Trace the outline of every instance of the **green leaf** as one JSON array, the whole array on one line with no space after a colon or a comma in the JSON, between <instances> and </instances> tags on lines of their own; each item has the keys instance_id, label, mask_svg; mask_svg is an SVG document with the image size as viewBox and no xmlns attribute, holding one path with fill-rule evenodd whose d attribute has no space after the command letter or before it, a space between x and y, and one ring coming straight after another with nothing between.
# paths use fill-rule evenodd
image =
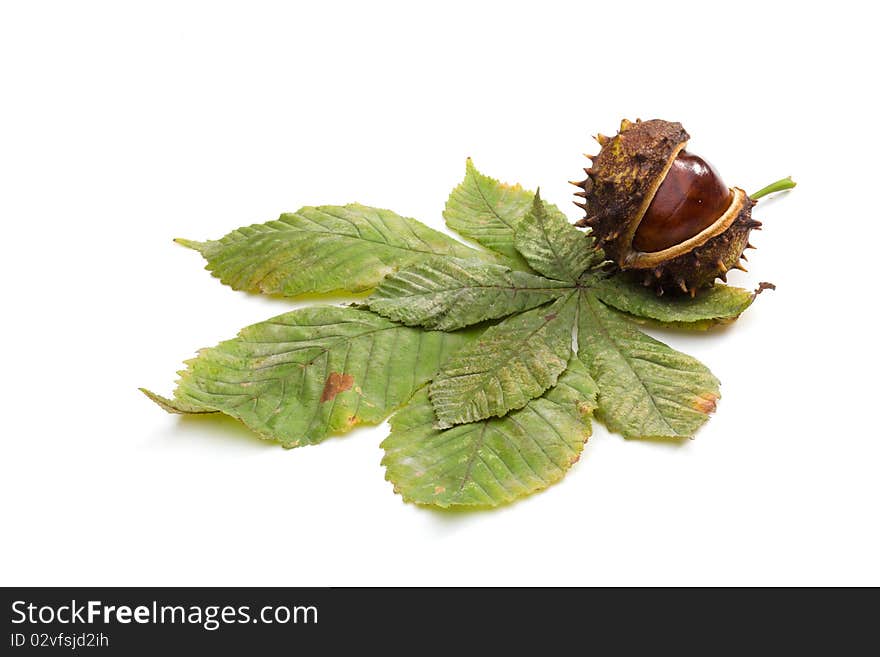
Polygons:
<instances>
[{"instance_id":1,"label":"green leaf","mask_svg":"<svg viewBox=\"0 0 880 657\"><path fill-rule=\"evenodd\" d=\"M382 315L405 324L443 330L452 330L490 319L495 319L526 310L553 300L571 289L571 285L498 265L451 259L437 259L406 268L385 278L368 300L369 307Z\"/></svg>"},{"instance_id":2,"label":"green leaf","mask_svg":"<svg viewBox=\"0 0 880 657\"><path fill-rule=\"evenodd\" d=\"M297 212L284 214L276 221L240 228L215 241L199 242L179 239L175 241L201 252L207 261L207 269L236 290L288 296L336 291L358 292L372 288L385 276L400 268L438 256L495 261L496 257L475 250L410 218L402 217L390 211L354 204L343 206L304 207Z\"/></svg>"},{"instance_id":3,"label":"green leaf","mask_svg":"<svg viewBox=\"0 0 880 657\"><path fill-rule=\"evenodd\" d=\"M599 386L598 414L609 429L630 438L680 438L692 436L714 410L720 397L718 381L705 366L695 359L673 349L641 332L622 316L607 307L588 291L582 291L579 312L578 335L578 354Z\"/></svg>"},{"instance_id":4,"label":"green leaf","mask_svg":"<svg viewBox=\"0 0 880 657\"><path fill-rule=\"evenodd\" d=\"M509 185L479 173L470 158L467 158L465 179L450 194L443 214L448 226L463 236L507 257L511 266L517 269L529 270L528 265L514 246L514 228L533 204L533 193L522 188L519 184ZM548 208L559 212L558 208L548 204Z\"/></svg>"},{"instance_id":5,"label":"green leaf","mask_svg":"<svg viewBox=\"0 0 880 657\"><path fill-rule=\"evenodd\" d=\"M686 297L658 297L654 291L623 275L619 275L598 281L590 289L604 303L634 316L648 319L666 325L703 330L719 323L735 320L754 301L755 294L745 289L718 284L709 289L701 291L695 298Z\"/></svg>"},{"instance_id":6,"label":"green leaf","mask_svg":"<svg viewBox=\"0 0 880 657\"><path fill-rule=\"evenodd\" d=\"M342 433L361 423L377 423L410 398L414 391L430 380L450 353L474 339L473 332L443 333L403 327L364 309L316 306L293 311L243 329L236 338L200 352L181 373L173 401L147 393L169 412L196 412L219 411L238 419L267 439L277 440L287 447L318 443L331 434Z\"/></svg>"},{"instance_id":7,"label":"green leaf","mask_svg":"<svg viewBox=\"0 0 880 657\"><path fill-rule=\"evenodd\" d=\"M594 249L593 239L573 226L556 207L548 207L541 201L539 193L536 193L531 207L523 219L516 226L514 233L515 247L531 267L548 278L575 283L585 271L601 264L605 258L601 252Z\"/></svg>"},{"instance_id":8,"label":"green leaf","mask_svg":"<svg viewBox=\"0 0 880 657\"><path fill-rule=\"evenodd\" d=\"M502 416L511 410L523 407L529 400L538 397L555 384L558 377L565 369L570 354L577 295L572 292L549 306L543 306L508 318L486 330L477 341L457 352L442 368L430 387L430 397L437 419L437 428L447 428L455 424L472 422L494 416Z\"/></svg>"},{"instance_id":9,"label":"green leaf","mask_svg":"<svg viewBox=\"0 0 880 657\"><path fill-rule=\"evenodd\" d=\"M183 399L170 399L153 392L145 388L138 388L142 393L168 413L173 414L182 414L186 415L193 414L212 414L220 412L207 408L200 404Z\"/></svg>"},{"instance_id":10,"label":"green leaf","mask_svg":"<svg viewBox=\"0 0 880 657\"><path fill-rule=\"evenodd\" d=\"M391 418L391 434L382 444L385 454L386 477L407 502L442 507L494 507L545 488L561 479L578 458L590 433L589 416L596 404L596 385L578 359L573 357L570 365L557 384L540 398L529 401L524 407L501 418L492 418L439 431L433 427L434 413L426 391L419 391L410 403Z\"/></svg>"}]
</instances>

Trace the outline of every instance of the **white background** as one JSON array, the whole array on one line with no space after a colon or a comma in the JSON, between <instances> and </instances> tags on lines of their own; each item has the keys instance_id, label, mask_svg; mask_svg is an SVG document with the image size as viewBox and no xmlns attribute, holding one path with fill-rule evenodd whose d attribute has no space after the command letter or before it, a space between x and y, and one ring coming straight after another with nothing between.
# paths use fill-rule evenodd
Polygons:
<instances>
[{"instance_id":1,"label":"white background","mask_svg":"<svg viewBox=\"0 0 880 657\"><path fill-rule=\"evenodd\" d=\"M880 584L878 525L877 321L878 177L877 27L862 3L508 3L4 2L0 14L0 212L2 219L2 425L0 583L7 585L724 584ZM680 120L693 137L689 149L712 160L728 182L752 191L789 173L800 183L795 192L759 205L750 274L732 276L733 284L777 283L734 326L702 335L654 333L707 363L724 383L718 412L695 440L676 445L623 440L600 427L564 483L494 513L440 513L405 505L383 478L380 448L386 425L290 452L263 442L233 420L170 417L139 394L138 385L170 394L181 360L295 304L232 292L204 271L201 257L170 242L172 237L215 238L240 225L271 220L304 204L358 202L392 209L440 228L445 197L462 176L468 154L485 173L534 188L578 219L567 180L578 178L596 132L613 133L621 117Z\"/></svg>"}]
</instances>

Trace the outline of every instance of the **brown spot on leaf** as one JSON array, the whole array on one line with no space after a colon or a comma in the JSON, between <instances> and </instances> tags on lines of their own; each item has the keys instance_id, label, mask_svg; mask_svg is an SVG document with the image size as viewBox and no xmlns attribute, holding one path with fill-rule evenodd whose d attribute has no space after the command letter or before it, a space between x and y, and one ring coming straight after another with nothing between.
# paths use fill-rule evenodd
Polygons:
<instances>
[{"instance_id":1,"label":"brown spot on leaf","mask_svg":"<svg viewBox=\"0 0 880 657\"><path fill-rule=\"evenodd\" d=\"M694 400L694 407L696 410L705 414L713 413L716 409L716 403L719 397L714 393L705 393Z\"/></svg>"},{"instance_id":2,"label":"brown spot on leaf","mask_svg":"<svg viewBox=\"0 0 880 657\"><path fill-rule=\"evenodd\" d=\"M337 372L331 372L328 376L324 386L320 400L323 403L334 399L339 393L347 391L354 385L354 376L346 374L341 374Z\"/></svg>"},{"instance_id":3,"label":"brown spot on leaf","mask_svg":"<svg viewBox=\"0 0 880 657\"><path fill-rule=\"evenodd\" d=\"M434 490L434 494L437 495L441 494L441 493L445 492L446 488L443 486L436 486Z\"/></svg>"},{"instance_id":4,"label":"brown spot on leaf","mask_svg":"<svg viewBox=\"0 0 880 657\"><path fill-rule=\"evenodd\" d=\"M557 314L555 313L550 313L545 316L545 321L549 322L550 321L554 320L557 316Z\"/></svg>"}]
</instances>

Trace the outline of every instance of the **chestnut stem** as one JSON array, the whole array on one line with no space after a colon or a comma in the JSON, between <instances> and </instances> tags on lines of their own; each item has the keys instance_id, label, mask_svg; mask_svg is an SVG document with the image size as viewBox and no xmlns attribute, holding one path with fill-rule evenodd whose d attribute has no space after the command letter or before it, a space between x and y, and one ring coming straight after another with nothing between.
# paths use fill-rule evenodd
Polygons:
<instances>
[{"instance_id":1,"label":"chestnut stem","mask_svg":"<svg viewBox=\"0 0 880 657\"><path fill-rule=\"evenodd\" d=\"M769 185L750 195L751 200L757 200L769 194L787 190L794 188L796 184L790 176L779 180Z\"/></svg>"}]
</instances>

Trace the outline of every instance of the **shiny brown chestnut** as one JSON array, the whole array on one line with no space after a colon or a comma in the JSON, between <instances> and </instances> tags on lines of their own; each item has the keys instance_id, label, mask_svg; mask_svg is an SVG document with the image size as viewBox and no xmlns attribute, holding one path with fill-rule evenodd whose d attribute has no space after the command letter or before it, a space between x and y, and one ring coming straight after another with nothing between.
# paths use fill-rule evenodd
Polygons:
<instances>
[{"instance_id":1,"label":"shiny brown chestnut","mask_svg":"<svg viewBox=\"0 0 880 657\"><path fill-rule=\"evenodd\" d=\"M729 208L732 198L731 192L715 168L701 157L683 150L677 156L651 202L634 235L632 246L641 252L655 252L672 247L698 234L713 224Z\"/></svg>"}]
</instances>

